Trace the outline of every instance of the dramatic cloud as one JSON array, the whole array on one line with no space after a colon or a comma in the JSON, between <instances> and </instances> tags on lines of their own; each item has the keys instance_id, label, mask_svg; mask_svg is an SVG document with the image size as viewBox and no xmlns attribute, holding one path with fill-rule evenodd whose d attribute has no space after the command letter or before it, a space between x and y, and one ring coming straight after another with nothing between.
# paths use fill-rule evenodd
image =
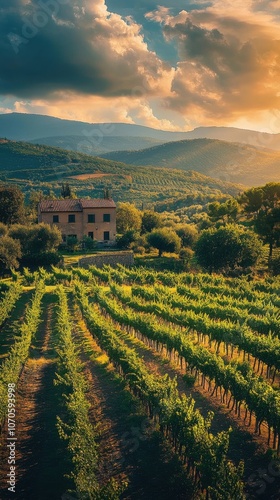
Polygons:
<instances>
[{"instance_id":1,"label":"dramatic cloud","mask_svg":"<svg viewBox=\"0 0 280 500\"><path fill-rule=\"evenodd\" d=\"M149 50L140 32L141 27L131 19L123 19L117 14L109 13L103 0L94 1L88 0L48 0L34 1L14 0L1 8L0 29L2 35L0 43L0 93L29 98L50 96L55 97L56 92L70 91L93 95L112 97L133 95L141 89L142 94L152 95L163 92L171 83L172 69L162 62L158 56Z\"/></svg>"},{"instance_id":2,"label":"dramatic cloud","mask_svg":"<svg viewBox=\"0 0 280 500\"><path fill-rule=\"evenodd\" d=\"M279 108L280 102L280 40L276 38L276 24L271 23L271 15L259 12L254 17L250 8L252 2L240 1L239 16L232 17L237 3L216 1L212 6L202 10L190 12L182 11L178 16L172 16L169 10L162 7L146 16L161 23L166 40L177 42L179 59L172 87L173 94L167 100L168 106L183 113L193 112L200 119L212 123L216 121L228 122L237 119L241 116L256 114L270 109Z\"/></svg>"},{"instance_id":3,"label":"dramatic cloud","mask_svg":"<svg viewBox=\"0 0 280 500\"><path fill-rule=\"evenodd\" d=\"M180 0L156 2L152 0L135 1L117 0L0 0L0 93L3 97L0 103L0 112L13 110L49 114L62 117L92 121L114 121L133 122L167 129L190 128L194 126L212 124L245 124L254 128L276 127L275 117L280 106L280 0Z\"/></svg>"},{"instance_id":4,"label":"dramatic cloud","mask_svg":"<svg viewBox=\"0 0 280 500\"><path fill-rule=\"evenodd\" d=\"M164 117L159 117L155 115L160 113L155 103L149 103L149 101L141 97L132 99L128 97L119 97L118 99L105 97L100 97L84 95L79 95L71 93L61 93L56 95L56 99L51 100L37 99L30 100L18 99L11 102L6 98L0 105L0 113L11 112L13 111L21 113L32 113L55 116L62 118L90 122L110 122L137 123L148 126L161 129L178 131L182 129L189 129L190 125L186 126L186 121L181 119L173 112L168 112L164 111Z\"/></svg>"}]
</instances>

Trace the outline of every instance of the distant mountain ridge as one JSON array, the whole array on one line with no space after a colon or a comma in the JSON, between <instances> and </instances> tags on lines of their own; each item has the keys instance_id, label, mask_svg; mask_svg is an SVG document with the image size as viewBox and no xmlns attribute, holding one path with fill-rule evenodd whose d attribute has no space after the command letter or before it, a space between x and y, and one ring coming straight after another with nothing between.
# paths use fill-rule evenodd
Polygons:
<instances>
[{"instance_id":1,"label":"distant mountain ridge","mask_svg":"<svg viewBox=\"0 0 280 500\"><path fill-rule=\"evenodd\" d=\"M158 130L143 126L123 123L90 123L78 121L67 120L43 115L19 113L0 114L0 137L6 136L8 139L29 141L41 138L74 135L81 137L89 142L97 145L101 143L104 137L147 137L161 141L178 140L185 138L185 132L169 132Z\"/></svg>"},{"instance_id":2,"label":"distant mountain ridge","mask_svg":"<svg viewBox=\"0 0 280 500\"><path fill-rule=\"evenodd\" d=\"M188 132L176 132L159 130L143 126L123 123L91 123L61 119L44 115L17 113L0 114L0 136L15 140L31 141L50 145L58 146L57 139L64 137L64 147L70 142L71 149L87 152L92 148L92 153L96 154L98 146L102 151L102 141L107 142L110 137L128 138L132 137L145 140L164 142L171 142L190 139L205 138L250 144L258 148L266 148L280 150L280 134L259 133L255 131L230 127L200 127ZM135 141L131 149L140 149L150 145ZM130 149L120 141L119 148L114 146L115 150ZM67 136L72 136L71 141ZM72 137L76 137L75 142Z\"/></svg>"},{"instance_id":3,"label":"distant mountain ridge","mask_svg":"<svg viewBox=\"0 0 280 500\"><path fill-rule=\"evenodd\" d=\"M37 138L29 141L30 143L62 148L67 150L76 151L90 155L97 156L108 153L108 152L124 150L138 150L162 144L166 142L147 137L131 137L109 136L111 137L104 136L101 141L97 140L92 140L86 137L71 135L67 136L61 136Z\"/></svg>"}]
</instances>

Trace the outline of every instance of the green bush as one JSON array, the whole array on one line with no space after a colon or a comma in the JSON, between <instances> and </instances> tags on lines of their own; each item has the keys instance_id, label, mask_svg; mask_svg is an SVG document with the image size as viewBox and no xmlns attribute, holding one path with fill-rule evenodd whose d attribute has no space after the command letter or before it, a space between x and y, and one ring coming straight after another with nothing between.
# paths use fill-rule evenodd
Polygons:
<instances>
[{"instance_id":1,"label":"green bush","mask_svg":"<svg viewBox=\"0 0 280 500\"><path fill-rule=\"evenodd\" d=\"M90 237L85 235L82 239L81 241L81 245L84 250L87 251L93 250L98 246L98 242Z\"/></svg>"},{"instance_id":2,"label":"green bush","mask_svg":"<svg viewBox=\"0 0 280 500\"><path fill-rule=\"evenodd\" d=\"M192 259L194 255L194 251L192 249L188 248L182 248L179 253L179 258L182 263L183 267L184 270L188 270L190 265L191 259Z\"/></svg>"},{"instance_id":3,"label":"green bush","mask_svg":"<svg viewBox=\"0 0 280 500\"><path fill-rule=\"evenodd\" d=\"M59 253L55 252L47 252L43 253L40 253L36 255L22 257L21 262L24 266L29 267L32 269L36 268L40 266L44 267L48 267L52 265L56 265L60 263L62 259L61 255Z\"/></svg>"},{"instance_id":4,"label":"green bush","mask_svg":"<svg viewBox=\"0 0 280 500\"><path fill-rule=\"evenodd\" d=\"M77 238L72 236L68 236L66 240L66 245L65 250L71 252L77 251L79 246L79 243Z\"/></svg>"}]
</instances>

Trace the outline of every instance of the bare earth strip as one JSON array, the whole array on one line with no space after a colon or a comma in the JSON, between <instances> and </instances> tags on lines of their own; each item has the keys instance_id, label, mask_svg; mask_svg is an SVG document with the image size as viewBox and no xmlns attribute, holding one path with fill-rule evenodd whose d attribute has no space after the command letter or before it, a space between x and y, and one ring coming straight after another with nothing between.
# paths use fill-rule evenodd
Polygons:
<instances>
[{"instance_id":1,"label":"bare earth strip","mask_svg":"<svg viewBox=\"0 0 280 500\"><path fill-rule=\"evenodd\" d=\"M17 452L16 457L16 500L58 500L70 485L64 478L65 468L63 448L55 426L57 409L56 394L56 389L53 384L55 372L55 362L50 343L50 338L52 323L54 303L54 297L46 294L43 300L43 309L42 321L36 338L31 349L30 356L25 366L20 379L17 394L16 419ZM7 498L13 498L7 492L5 482L2 477L0 496L1 500ZM2 454L2 458L7 465L7 458ZM1 440L6 436L5 431Z\"/></svg>"},{"instance_id":2,"label":"bare earth strip","mask_svg":"<svg viewBox=\"0 0 280 500\"><path fill-rule=\"evenodd\" d=\"M172 452L169 446L164 442L159 433L155 433L139 402L129 393L124 382L120 380L108 359L97 344L81 319L80 318L77 327L76 339L81 351L81 358L85 365L84 370L90 385L89 400L92 406L91 411L91 419L97 430L99 437L100 469L99 474L101 482L105 482L111 477L118 479L128 479L129 485L121 497L126 500L138 499L153 500L158 498L165 500L172 498L180 500L189 500L190 485L187 480L186 473L177 458ZM75 315L77 321L78 315L76 310Z\"/></svg>"},{"instance_id":3,"label":"bare earth strip","mask_svg":"<svg viewBox=\"0 0 280 500\"><path fill-rule=\"evenodd\" d=\"M90 173L76 175L74 176L69 176L69 178L79 180L83 180L100 178L107 177L119 177L131 180L131 175L117 174L106 173L96 172L98 173L94 173L90 174Z\"/></svg>"}]
</instances>

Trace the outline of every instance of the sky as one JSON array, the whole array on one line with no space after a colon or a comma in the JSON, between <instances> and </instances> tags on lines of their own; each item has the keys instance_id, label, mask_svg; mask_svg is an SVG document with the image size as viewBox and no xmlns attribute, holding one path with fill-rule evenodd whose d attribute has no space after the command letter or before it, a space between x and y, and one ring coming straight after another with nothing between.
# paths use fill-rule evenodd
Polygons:
<instances>
[{"instance_id":1,"label":"sky","mask_svg":"<svg viewBox=\"0 0 280 500\"><path fill-rule=\"evenodd\" d=\"M280 133L280 0L175 0L168 2L164 0L98 0L0 0L0 113L17 112L44 114L64 118L92 122L113 122L134 123L166 130L190 130L199 126L232 126L276 133Z\"/></svg>"}]
</instances>

